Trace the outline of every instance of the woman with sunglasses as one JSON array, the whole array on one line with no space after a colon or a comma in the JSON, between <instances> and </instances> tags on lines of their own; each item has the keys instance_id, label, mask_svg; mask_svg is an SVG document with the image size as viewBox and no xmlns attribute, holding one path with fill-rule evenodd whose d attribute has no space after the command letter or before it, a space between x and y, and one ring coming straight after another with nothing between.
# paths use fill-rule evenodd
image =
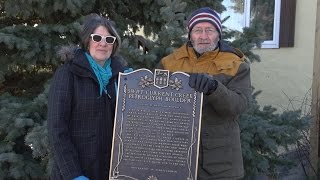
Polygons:
<instances>
[{"instance_id":1,"label":"woman with sunglasses","mask_svg":"<svg viewBox=\"0 0 320 180\"><path fill-rule=\"evenodd\" d=\"M116 97L117 81L118 74L126 69L124 61L116 54L120 44L120 38L112 22L103 17L99 16L95 14L88 17L84 24L81 33L80 31L81 48L62 48L60 54L66 59L66 63L56 71L50 88L48 104L48 129L49 139L53 155L53 168L51 172L51 179L56 180L98 180L107 179L109 171L109 164L111 151Z\"/></svg>"}]
</instances>

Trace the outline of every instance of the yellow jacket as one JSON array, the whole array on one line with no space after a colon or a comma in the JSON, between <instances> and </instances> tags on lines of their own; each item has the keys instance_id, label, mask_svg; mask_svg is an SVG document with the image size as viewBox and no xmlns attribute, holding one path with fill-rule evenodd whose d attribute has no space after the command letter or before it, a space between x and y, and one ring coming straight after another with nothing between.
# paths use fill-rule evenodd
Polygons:
<instances>
[{"instance_id":1,"label":"yellow jacket","mask_svg":"<svg viewBox=\"0 0 320 180\"><path fill-rule=\"evenodd\" d=\"M205 53L198 57L192 47L185 44L171 54L165 57L161 60L160 67L171 72L180 71L188 73L206 73L210 75L218 81L218 87L212 94L204 97L202 115L200 145L198 171L198 180L221 179L237 179L244 176L243 163L240 140L240 130L238 122L238 116L247 109L251 93L251 85L249 64L244 61L243 53L220 42L219 48L213 51Z\"/></svg>"}]
</instances>

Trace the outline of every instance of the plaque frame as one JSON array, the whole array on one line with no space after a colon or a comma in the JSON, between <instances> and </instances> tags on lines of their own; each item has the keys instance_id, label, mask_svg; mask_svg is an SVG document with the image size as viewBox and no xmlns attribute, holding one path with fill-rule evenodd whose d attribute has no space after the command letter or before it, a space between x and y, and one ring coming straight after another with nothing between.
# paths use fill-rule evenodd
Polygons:
<instances>
[{"instance_id":1,"label":"plaque frame","mask_svg":"<svg viewBox=\"0 0 320 180\"><path fill-rule=\"evenodd\" d=\"M197 176L198 160L201 124L203 94L196 91L189 87L187 83L189 75L183 72L175 72L171 73L167 70L155 69L153 74L149 69L139 69L132 72L119 74L118 85L118 91L114 124L114 128L112 146L109 175L109 180L118 180L123 179L138 180L140 178L131 175L125 165L121 170L120 166L123 161L125 146L124 140L126 115L127 111L127 107L128 95L131 81L136 81L137 87L141 88L141 92L146 89L151 88L161 91L169 87L172 91L176 92L187 89L187 91L192 93L185 93L189 98L185 101L192 105L192 113L189 114L192 118L190 135L191 135L190 143L189 141L186 160L186 170L183 171L186 176L181 179L192 180L196 180ZM157 178L159 174L163 175L168 175L169 179L167 177L166 180L170 180L170 173L165 172L156 172L152 170L142 170L141 173L151 173L143 177L147 180L161 180ZM135 73L145 73L133 79L130 79ZM185 78L180 79L181 75ZM183 93L177 93L182 96ZM123 82L128 80L128 83ZM177 180L176 176L174 179ZM159 105L162 106L166 105Z\"/></svg>"}]
</instances>

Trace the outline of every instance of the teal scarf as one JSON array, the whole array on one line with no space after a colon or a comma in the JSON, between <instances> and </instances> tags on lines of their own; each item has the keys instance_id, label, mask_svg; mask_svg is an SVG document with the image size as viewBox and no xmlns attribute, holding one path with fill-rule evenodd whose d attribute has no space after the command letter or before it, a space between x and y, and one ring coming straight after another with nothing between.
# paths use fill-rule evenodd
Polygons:
<instances>
[{"instance_id":1,"label":"teal scarf","mask_svg":"<svg viewBox=\"0 0 320 180\"><path fill-rule=\"evenodd\" d=\"M90 55L86 52L85 54L89 63L95 74L98 80L100 87L100 95L101 97L103 90L107 94L106 86L107 86L112 75L112 69L110 65L111 65L111 58L107 59L103 67L96 62L92 57L91 55Z\"/></svg>"}]
</instances>

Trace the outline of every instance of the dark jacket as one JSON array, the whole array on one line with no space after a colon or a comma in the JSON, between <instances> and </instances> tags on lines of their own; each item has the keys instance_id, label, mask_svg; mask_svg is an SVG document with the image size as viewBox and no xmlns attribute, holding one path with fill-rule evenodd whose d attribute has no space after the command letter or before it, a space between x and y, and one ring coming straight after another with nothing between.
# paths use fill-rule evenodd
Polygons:
<instances>
[{"instance_id":1,"label":"dark jacket","mask_svg":"<svg viewBox=\"0 0 320 180\"><path fill-rule=\"evenodd\" d=\"M198 57L193 48L186 44L161 60L161 67L172 72L177 71L181 71L189 73L205 73L209 74L218 81L218 87L212 94L204 97L202 115L199 157L198 172L198 179L202 180L221 179L237 179L244 176L243 163L240 140L240 131L238 121L238 116L247 109L251 92L250 69L248 64L244 60L243 54L238 50L232 48L221 42L219 48L214 51L207 52Z\"/></svg>"},{"instance_id":2,"label":"dark jacket","mask_svg":"<svg viewBox=\"0 0 320 180\"><path fill-rule=\"evenodd\" d=\"M51 179L56 180L70 180L78 176L83 175L93 180L100 180L108 177L112 140L114 116L116 96L115 84L117 80L119 72L123 72L124 68L118 57L112 57L111 67L113 75L107 86L107 91L109 96L104 93L100 97L99 83L85 56L83 49L78 49L71 55L65 57L72 57L61 67L56 71L50 88L48 104L48 129L49 139L53 154L54 160L53 168L51 174Z\"/></svg>"}]
</instances>

